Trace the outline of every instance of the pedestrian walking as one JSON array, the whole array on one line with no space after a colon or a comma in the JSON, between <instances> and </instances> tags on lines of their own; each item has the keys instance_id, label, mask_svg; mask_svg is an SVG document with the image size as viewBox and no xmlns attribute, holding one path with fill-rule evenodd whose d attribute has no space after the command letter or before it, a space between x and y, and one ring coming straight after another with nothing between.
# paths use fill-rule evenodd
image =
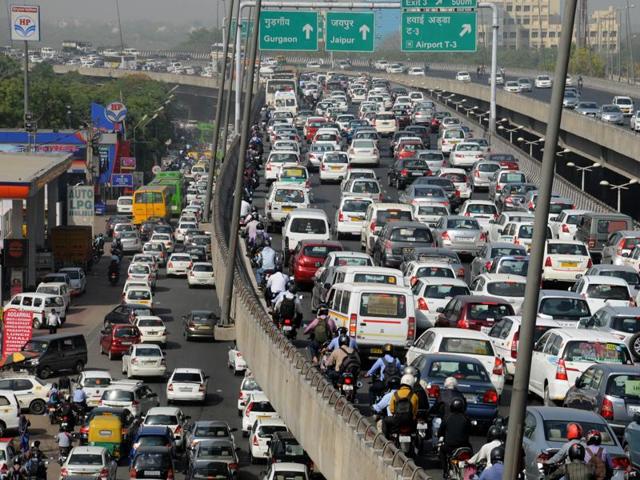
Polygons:
<instances>
[{"instance_id":1,"label":"pedestrian walking","mask_svg":"<svg viewBox=\"0 0 640 480\"><path fill-rule=\"evenodd\" d=\"M20 448L23 453L26 453L29 449L29 432L30 422L23 413L21 414L19 419L18 430L19 435L20 439Z\"/></svg>"},{"instance_id":2,"label":"pedestrian walking","mask_svg":"<svg viewBox=\"0 0 640 480\"><path fill-rule=\"evenodd\" d=\"M53 334L57 333L57 329L60 324L61 324L60 317L56 311L55 309L52 309L47 318L47 325L49 329L49 334Z\"/></svg>"}]
</instances>

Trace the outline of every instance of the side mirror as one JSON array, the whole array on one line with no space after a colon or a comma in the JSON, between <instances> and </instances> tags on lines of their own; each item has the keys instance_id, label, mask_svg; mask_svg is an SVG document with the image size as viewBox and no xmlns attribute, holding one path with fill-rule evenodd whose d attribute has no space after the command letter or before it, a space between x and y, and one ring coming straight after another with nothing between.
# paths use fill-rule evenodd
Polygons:
<instances>
[{"instance_id":1,"label":"side mirror","mask_svg":"<svg viewBox=\"0 0 640 480\"><path fill-rule=\"evenodd\" d=\"M635 412L633 416L633 421L636 423L640 424L640 412Z\"/></svg>"},{"instance_id":2,"label":"side mirror","mask_svg":"<svg viewBox=\"0 0 640 480\"><path fill-rule=\"evenodd\" d=\"M237 427L233 427L229 429L230 432L234 432L238 431Z\"/></svg>"},{"instance_id":3,"label":"side mirror","mask_svg":"<svg viewBox=\"0 0 640 480\"><path fill-rule=\"evenodd\" d=\"M581 376L578 376L575 381L575 383L574 383L576 388L580 388L581 384Z\"/></svg>"},{"instance_id":4,"label":"side mirror","mask_svg":"<svg viewBox=\"0 0 640 480\"><path fill-rule=\"evenodd\" d=\"M444 307L438 307L436 310L437 313L443 313L444 311Z\"/></svg>"}]
</instances>

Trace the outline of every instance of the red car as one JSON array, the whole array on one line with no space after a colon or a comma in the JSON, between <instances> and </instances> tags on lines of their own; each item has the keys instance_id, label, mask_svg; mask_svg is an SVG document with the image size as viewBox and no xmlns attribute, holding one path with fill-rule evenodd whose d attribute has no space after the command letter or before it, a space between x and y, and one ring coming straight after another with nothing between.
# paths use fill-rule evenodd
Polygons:
<instances>
[{"instance_id":1,"label":"red car","mask_svg":"<svg viewBox=\"0 0 640 480\"><path fill-rule=\"evenodd\" d=\"M299 242L291 256L290 271L293 272L293 278L296 283L309 284L313 283L315 273L322 264L329 253L335 251L343 251L344 249L341 243L336 241L316 240L304 240Z\"/></svg>"},{"instance_id":2,"label":"red car","mask_svg":"<svg viewBox=\"0 0 640 480\"><path fill-rule=\"evenodd\" d=\"M303 133L304 137L308 142L312 141L318 129L325 126L329 122L323 117L309 117L307 120L305 125L303 129Z\"/></svg>"},{"instance_id":3,"label":"red car","mask_svg":"<svg viewBox=\"0 0 640 480\"><path fill-rule=\"evenodd\" d=\"M490 328L501 318L515 314L512 305L506 301L495 297L476 295L460 295L451 299L441 312L436 320L436 327L447 327L479 330L487 333Z\"/></svg>"},{"instance_id":4,"label":"red car","mask_svg":"<svg viewBox=\"0 0 640 480\"><path fill-rule=\"evenodd\" d=\"M136 326L128 324L109 324L101 331L100 342L101 353L108 355L109 359L113 359L116 356L121 356L128 351L131 345L140 343L141 339L141 334L139 330Z\"/></svg>"}]
</instances>

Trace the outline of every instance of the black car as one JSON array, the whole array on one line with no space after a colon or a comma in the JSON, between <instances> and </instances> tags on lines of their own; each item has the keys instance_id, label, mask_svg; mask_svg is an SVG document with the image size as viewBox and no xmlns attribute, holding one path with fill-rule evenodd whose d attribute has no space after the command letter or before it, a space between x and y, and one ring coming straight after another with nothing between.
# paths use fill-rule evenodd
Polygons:
<instances>
[{"instance_id":1,"label":"black car","mask_svg":"<svg viewBox=\"0 0 640 480\"><path fill-rule=\"evenodd\" d=\"M166 224L159 224L155 225L152 231L152 233L160 233L172 235L173 233L173 229L170 225Z\"/></svg>"},{"instance_id":2,"label":"black car","mask_svg":"<svg viewBox=\"0 0 640 480\"><path fill-rule=\"evenodd\" d=\"M111 237L113 233L114 226L118 223L130 223L132 219L130 216L124 215L113 215L107 219L105 229L105 234L107 237Z\"/></svg>"},{"instance_id":3,"label":"black car","mask_svg":"<svg viewBox=\"0 0 640 480\"><path fill-rule=\"evenodd\" d=\"M140 315L145 316L151 316L155 315L153 309L137 304L121 304L112 309L104 318L104 325L111 324L127 324L132 323L133 317Z\"/></svg>"},{"instance_id":4,"label":"black car","mask_svg":"<svg viewBox=\"0 0 640 480\"><path fill-rule=\"evenodd\" d=\"M411 184L417 178L431 175L431 172L425 160L415 158L397 159L387 173L388 177L388 184L400 190Z\"/></svg>"},{"instance_id":5,"label":"black car","mask_svg":"<svg viewBox=\"0 0 640 480\"><path fill-rule=\"evenodd\" d=\"M268 457L271 463L289 462L306 464L310 471L314 465L308 454L293 435L292 433L285 431L274 433L268 447Z\"/></svg>"},{"instance_id":6,"label":"black car","mask_svg":"<svg viewBox=\"0 0 640 480\"><path fill-rule=\"evenodd\" d=\"M189 245L184 247L184 253L189 254L194 261L201 262L207 262L207 253L205 247L197 245Z\"/></svg>"},{"instance_id":7,"label":"black car","mask_svg":"<svg viewBox=\"0 0 640 480\"><path fill-rule=\"evenodd\" d=\"M451 205L452 210L460 205L461 205L462 201L456 188L454 184L450 179L442 177L427 176L427 177L418 178L415 182L416 185L432 185L437 186L443 189L447 195Z\"/></svg>"},{"instance_id":8,"label":"black car","mask_svg":"<svg viewBox=\"0 0 640 480\"><path fill-rule=\"evenodd\" d=\"M431 139L431 133L429 128L423 125L410 125L406 127L407 131L412 133L416 136L422 139L425 149L430 149Z\"/></svg>"},{"instance_id":9,"label":"black car","mask_svg":"<svg viewBox=\"0 0 640 480\"><path fill-rule=\"evenodd\" d=\"M131 462L130 473L131 478L142 479L151 478L160 479L174 478L176 471L173 460L171 447L140 447L137 451Z\"/></svg>"}]
</instances>

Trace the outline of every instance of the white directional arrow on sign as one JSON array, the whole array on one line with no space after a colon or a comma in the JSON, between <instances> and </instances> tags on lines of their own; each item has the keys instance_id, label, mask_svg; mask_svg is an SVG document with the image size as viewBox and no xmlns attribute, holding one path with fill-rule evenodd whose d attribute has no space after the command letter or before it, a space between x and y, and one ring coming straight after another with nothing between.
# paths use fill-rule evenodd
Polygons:
<instances>
[{"instance_id":1,"label":"white directional arrow on sign","mask_svg":"<svg viewBox=\"0 0 640 480\"><path fill-rule=\"evenodd\" d=\"M459 34L460 37L464 37L463 36L472 32L472 28L470 24L464 24Z\"/></svg>"},{"instance_id":2,"label":"white directional arrow on sign","mask_svg":"<svg viewBox=\"0 0 640 480\"><path fill-rule=\"evenodd\" d=\"M314 29L313 28L310 24L305 24L302 29L305 34L306 39L309 40Z\"/></svg>"},{"instance_id":3,"label":"white directional arrow on sign","mask_svg":"<svg viewBox=\"0 0 640 480\"><path fill-rule=\"evenodd\" d=\"M359 28L359 32L360 32L362 36L362 40L364 41L367 39L367 35L370 31L370 28L365 24L364 24Z\"/></svg>"}]
</instances>

